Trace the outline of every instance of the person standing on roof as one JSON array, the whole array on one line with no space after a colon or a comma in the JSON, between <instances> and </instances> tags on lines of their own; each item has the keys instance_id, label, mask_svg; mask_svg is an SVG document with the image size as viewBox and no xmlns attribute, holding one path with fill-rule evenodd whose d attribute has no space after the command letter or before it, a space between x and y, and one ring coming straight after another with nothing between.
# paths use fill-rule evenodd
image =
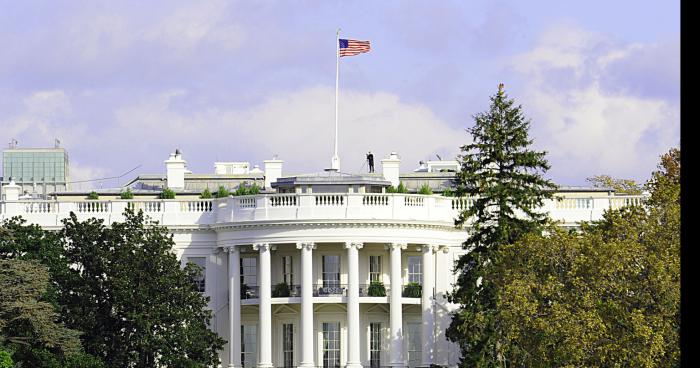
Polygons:
<instances>
[{"instance_id":1,"label":"person standing on roof","mask_svg":"<svg viewBox=\"0 0 700 368\"><path fill-rule=\"evenodd\" d=\"M368 163L369 173L374 173L374 158L372 153L371 150L367 153L366 158Z\"/></svg>"}]
</instances>

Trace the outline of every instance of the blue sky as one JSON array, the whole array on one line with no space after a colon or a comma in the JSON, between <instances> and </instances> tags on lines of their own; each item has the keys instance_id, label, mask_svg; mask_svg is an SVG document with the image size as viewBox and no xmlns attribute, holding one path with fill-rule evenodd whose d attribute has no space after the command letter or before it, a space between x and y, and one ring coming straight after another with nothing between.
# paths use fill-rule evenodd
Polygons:
<instances>
[{"instance_id":1,"label":"blue sky","mask_svg":"<svg viewBox=\"0 0 700 368\"><path fill-rule=\"evenodd\" d=\"M333 139L335 63L335 29L342 28L341 37L372 41L371 53L341 59L340 144L341 170L360 171L365 153L369 148L380 158L396 150L402 157L402 172L416 168L419 160L455 157L459 146L471 140L464 130L473 124L472 115L485 110L500 81L532 121L531 133L536 148L547 151L552 168L546 175L562 185L585 185L585 178L599 173L645 181L663 152L679 144L680 126L680 12L678 3L657 1L598 1L576 2L548 1L288 1L106 2L94 1L0 1L0 144L16 138L21 147L51 146L55 137L69 150L73 180L118 175L140 164L139 173L162 173L168 153L179 147L193 172L212 173L214 161L249 161L256 165L276 154L285 161L285 172L317 171L329 166Z\"/></svg>"}]
</instances>

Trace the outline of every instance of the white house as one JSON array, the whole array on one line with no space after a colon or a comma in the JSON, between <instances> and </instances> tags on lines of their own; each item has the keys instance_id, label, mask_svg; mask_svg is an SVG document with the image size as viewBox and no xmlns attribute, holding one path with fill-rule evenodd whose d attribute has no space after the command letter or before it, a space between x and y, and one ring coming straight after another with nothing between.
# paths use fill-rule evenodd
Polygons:
<instances>
[{"instance_id":1,"label":"white house","mask_svg":"<svg viewBox=\"0 0 700 368\"><path fill-rule=\"evenodd\" d=\"M183 262L194 262L206 269L199 286L211 298L210 307L215 315L210 327L228 341L220 355L223 367L267 367L318 366L329 367L458 365L459 349L444 337L454 307L445 299L454 282L453 264L464 251L461 246L467 235L466 230L454 228L454 219L471 201L438 195L390 194L385 189L399 180L419 185L435 180L441 183L453 176L454 163L433 162L409 174L399 175L400 159L395 153L383 161L383 174L348 174L332 170L300 175L283 175L283 160L264 161L264 178L259 170L250 170L248 163L217 163L216 172L221 175L250 175L266 187L261 194L214 199L198 199L198 190L188 189L188 178L203 178L187 171L185 161L178 151L166 161L167 175L162 181L178 193L176 199L164 200L155 198L156 189L140 189L134 184L135 199L118 200L118 191L102 190L100 200L86 200L84 193L57 193L57 199L47 201L19 200L19 187L11 183L3 188L3 199L0 203L0 220L19 215L48 229L59 228L60 220L73 211L81 218L98 217L109 223L120 220L127 205L139 209L171 230L176 243L175 251ZM559 193L561 201L548 201L542 209L566 226L576 226L577 222L600 218L604 210L641 202L641 196L620 196L609 190L563 187ZM212 176L200 180L216 181Z\"/></svg>"}]
</instances>

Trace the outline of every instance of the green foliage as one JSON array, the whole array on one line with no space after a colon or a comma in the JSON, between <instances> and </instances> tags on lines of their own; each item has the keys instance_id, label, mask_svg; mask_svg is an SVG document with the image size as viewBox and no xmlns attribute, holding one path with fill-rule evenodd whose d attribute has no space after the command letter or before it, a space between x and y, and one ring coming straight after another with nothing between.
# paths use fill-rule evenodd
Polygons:
<instances>
[{"instance_id":1,"label":"green foliage","mask_svg":"<svg viewBox=\"0 0 700 368\"><path fill-rule=\"evenodd\" d=\"M403 183L401 181L397 187L395 187L391 185L390 186L386 188L386 193L408 193L408 191Z\"/></svg>"},{"instance_id":2,"label":"green foliage","mask_svg":"<svg viewBox=\"0 0 700 368\"><path fill-rule=\"evenodd\" d=\"M92 200L98 200L99 198L98 192L92 191L88 194L87 199Z\"/></svg>"},{"instance_id":3,"label":"green foliage","mask_svg":"<svg viewBox=\"0 0 700 368\"><path fill-rule=\"evenodd\" d=\"M408 191L404 184L400 180L400 182L396 189L396 193L408 193Z\"/></svg>"},{"instance_id":4,"label":"green foliage","mask_svg":"<svg viewBox=\"0 0 700 368\"><path fill-rule=\"evenodd\" d=\"M554 225L546 227L544 232L531 232L522 236L515 243L502 245L492 259L492 265L482 275L482 284L490 284L495 313L458 313L449 331L450 336L461 335L460 345L469 353L463 356L461 366L564 367L676 367L680 365L680 152L673 149L661 158L661 164L647 184L652 196L645 206L633 206L605 212L602 220L581 225L580 231L567 231ZM480 336L492 330L491 325L498 325L498 335L487 341L497 341L498 345L488 349L472 336Z\"/></svg>"},{"instance_id":5,"label":"green foliage","mask_svg":"<svg viewBox=\"0 0 700 368\"><path fill-rule=\"evenodd\" d=\"M637 195L642 193L642 187L637 183L633 180L627 179L620 179L614 178L608 175L598 175L585 179L592 185L597 188L610 188L614 190L618 194Z\"/></svg>"},{"instance_id":6,"label":"green foliage","mask_svg":"<svg viewBox=\"0 0 700 368\"><path fill-rule=\"evenodd\" d=\"M219 364L218 351L222 349L224 341L207 327L213 313L207 309L208 299L196 290L191 281L198 275L198 267L190 263L183 269L172 251L173 240L167 229L146 221L142 212L137 214L127 209L124 223L114 223L107 228L101 220L90 219L80 223L72 212L70 218L63 220L63 229L58 233L45 232L35 226L26 226L20 218L5 220L0 243L0 259L17 258L38 260L49 268L55 292L47 293L61 309L61 321L67 326L82 333L80 338L85 354L66 356L55 353L55 348L33 348L22 355L12 354L16 362L26 362L25 366L93 368L106 367L152 367L158 365L173 367L215 366ZM0 296L0 301L13 299ZM55 334L61 329L53 328Z\"/></svg>"},{"instance_id":7,"label":"green foliage","mask_svg":"<svg viewBox=\"0 0 700 368\"><path fill-rule=\"evenodd\" d=\"M121 192L120 195L120 199L133 199L134 197L133 191L132 193L129 187L128 189L127 187L126 191Z\"/></svg>"},{"instance_id":8,"label":"green foliage","mask_svg":"<svg viewBox=\"0 0 700 368\"><path fill-rule=\"evenodd\" d=\"M434 193L428 184L423 184L419 189L417 193L419 194L426 195L431 195Z\"/></svg>"},{"instance_id":9,"label":"green foliage","mask_svg":"<svg viewBox=\"0 0 700 368\"><path fill-rule=\"evenodd\" d=\"M492 96L489 111L474 115L475 125L467 130L472 136L472 143L462 146L459 157L460 169L457 175L456 195L460 197L467 196L474 198L474 205L464 210L456 221L456 226L463 226L468 219L472 219L469 235L463 246L468 252L457 260L455 271L459 278L453 292L448 295L450 301L460 305L447 332L448 339L459 344L462 352L461 366L476 367L505 366L503 349L506 343L503 339L503 328L499 323L499 316L496 279L490 277L499 261L501 247L515 242L529 232L541 230L548 220L547 215L535 211L547 198L551 198L556 185L540 176L550 168L545 158L546 153L534 151L529 148L532 142L528 135L530 123L523 114L521 106L516 106L513 100L508 98L501 85L498 92Z\"/></svg>"},{"instance_id":10,"label":"green foliage","mask_svg":"<svg viewBox=\"0 0 700 368\"><path fill-rule=\"evenodd\" d=\"M160 197L162 199L174 199L176 195L176 194L172 189L168 188L163 188L165 189L161 192Z\"/></svg>"},{"instance_id":11,"label":"green foliage","mask_svg":"<svg viewBox=\"0 0 700 368\"><path fill-rule=\"evenodd\" d=\"M421 298L422 288L420 284L416 282L410 282L404 286L402 295L403 297L416 298Z\"/></svg>"},{"instance_id":12,"label":"green foliage","mask_svg":"<svg viewBox=\"0 0 700 368\"><path fill-rule=\"evenodd\" d=\"M290 295L290 290L289 285L283 282L275 285L274 289L272 291L272 297L289 297Z\"/></svg>"},{"instance_id":13,"label":"green foliage","mask_svg":"<svg viewBox=\"0 0 700 368\"><path fill-rule=\"evenodd\" d=\"M450 188L446 188L442 193L442 196L449 197L453 197L455 195L454 191Z\"/></svg>"},{"instance_id":14,"label":"green foliage","mask_svg":"<svg viewBox=\"0 0 700 368\"><path fill-rule=\"evenodd\" d=\"M231 194L234 196L251 195L255 195L260 193L260 187L255 183L249 186L246 182L242 182L239 186L236 190L236 191Z\"/></svg>"},{"instance_id":15,"label":"green foliage","mask_svg":"<svg viewBox=\"0 0 700 368\"><path fill-rule=\"evenodd\" d=\"M59 315L52 304L44 300L49 280L49 271L36 260L4 259L0 261L0 346L7 346L12 350L17 363L32 366L44 366L45 361L52 360L59 362L72 355L81 351L79 332L65 327L59 320Z\"/></svg>"},{"instance_id":16,"label":"green foliage","mask_svg":"<svg viewBox=\"0 0 700 368\"><path fill-rule=\"evenodd\" d=\"M205 188L200 195L200 198L203 199L208 199L212 198L212 195L208 188Z\"/></svg>"},{"instance_id":17,"label":"green foliage","mask_svg":"<svg viewBox=\"0 0 700 368\"><path fill-rule=\"evenodd\" d=\"M219 364L217 351L223 347L223 341L206 326L211 317L211 311L206 309L208 299L196 290L191 281L197 277L200 269L189 262L183 269L172 251L174 243L167 229L147 222L142 212L136 214L127 208L124 223L113 223L108 229L101 220L91 219L81 222L72 213L70 218L63 220L61 235L67 261L82 271L75 271L62 287L73 294L63 300L67 323L85 333L82 338L86 352L102 358L108 366L126 366L149 367L155 365L156 359L162 366L187 366L202 365L209 366Z\"/></svg>"},{"instance_id":18,"label":"green foliage","mask_svg":"<svg viewBox=\"0 0 700 368\"><path fill-rule=\"evenodd\" d=\"M0 368L12 368L14 367L14 363L11 357L10 353L4 350L0 349Z\"/></svg>"},{"instance_id":19,"label":"green foliage","mask_svg":"<svg viewBox=\"0 0 700 368\"><path fill-rule=\"evenodd\" d=\"M367 291L368 296L375 297L382 297L386 296L386 289L384 283L378 281L374 281L370 283L370 284Z\"/></svg>"},{"instance_id":20,"label":"green foliage","mask_svg":"<svg viewBox=\"0 0 700 368\"><path fill-rule=\"evenodd\" d=\"M219 187L215 194L216 198L225 198L229 196L230 194L230 192L223 186L219 186Z\"/></svg>"}]
</instances>

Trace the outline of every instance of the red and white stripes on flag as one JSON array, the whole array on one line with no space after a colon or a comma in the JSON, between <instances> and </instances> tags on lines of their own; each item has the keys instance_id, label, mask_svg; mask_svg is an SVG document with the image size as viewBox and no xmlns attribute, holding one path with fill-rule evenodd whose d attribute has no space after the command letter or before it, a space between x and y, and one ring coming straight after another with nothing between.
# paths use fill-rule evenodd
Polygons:
<instances>
[{"instance_id":1,"label":"red and white stripes on flag","mask_svg":"<svg viewBox=\"0 0 700 368\"><path fill-rule=\"evenodd\" d=\"M339 39L339 57L349 56L353 56L368 52L370 51L370 41L364 41L345 39Z\"/></svg>"}]
</instances>

